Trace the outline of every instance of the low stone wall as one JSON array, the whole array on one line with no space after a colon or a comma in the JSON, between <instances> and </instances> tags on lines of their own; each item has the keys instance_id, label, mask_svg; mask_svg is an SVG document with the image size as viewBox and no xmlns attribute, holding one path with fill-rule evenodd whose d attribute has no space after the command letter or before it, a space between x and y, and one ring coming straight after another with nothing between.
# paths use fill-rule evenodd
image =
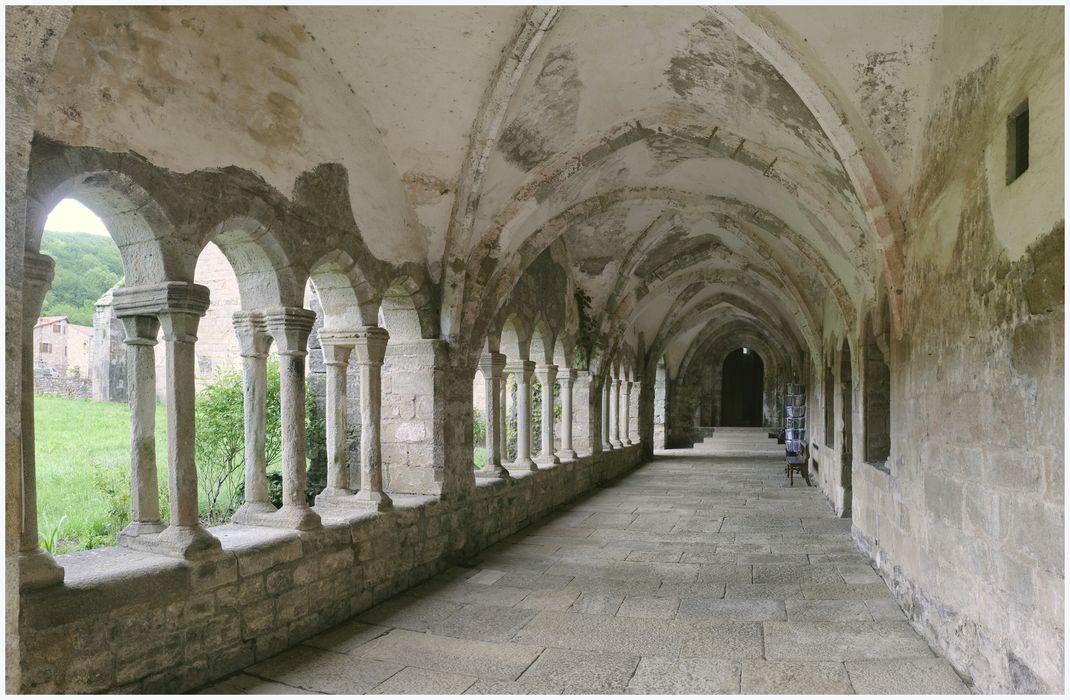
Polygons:
<instances>
[{"instance_id":1,"label":"low stone wall","mask_svg":"<svg viewBox=\"0 0 1070 700\"><path fill-rule=\"evenodd\" d=\"M190 562L116 547L57 557L67 572L64 585L23 594L20 627L23 691L42 693L93 693L109 691L128 693L177 692L192 689L277 653L408 588L525 527L588 490L634 469L641 461L642 448L638 445L591 456L509 480L481 480L470 499L456 503L426 496L397 496L394 510L384 513L317 507L325 526L318 531L302 532L233 525L211 528L223 543L223 556L202 562Z\"/></svg>"},{"instance_id":2,"label":"low stone wall","mask_svg":"<svg viewBox=\"0 0 1070 700\"><path fill-rule=\"evenodd\" d=\"M74 377L67 376L63 377L55 376L51 377L35 373L34 380L34 393L44 395L75 399L90 399L92 394L92 383L88 378Z\"/></svg>"}]
</instances>

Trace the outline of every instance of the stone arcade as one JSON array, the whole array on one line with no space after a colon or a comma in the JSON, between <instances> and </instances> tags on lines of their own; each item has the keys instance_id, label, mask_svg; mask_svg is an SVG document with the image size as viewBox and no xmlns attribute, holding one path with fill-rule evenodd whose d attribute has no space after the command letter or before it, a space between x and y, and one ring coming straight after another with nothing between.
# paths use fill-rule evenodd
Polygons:
<instances>
[{"instance_id":1,"label":"stone arcade","mask_svg":"<svg viewBox=\"0 0 1070 700\"><path fill-rule=\"evenodd\" d=\"M412 692L847 692L959 690L1060 693L1064 690L1063 231L1063 10L1059 8L517 8L234 8L7 8L6 369L6 679L8 692L160 692L202 688ZM103 218L123 257L126 283L112 298L124 331L130 418L131 522L116 547L53 557L38 547L31 334L54 270L39 248L45 217L66 196L79 200ZM245 380L246 501L229 525L205 528L198 521L193 409L199 324L213 297L193 274L208 243L221 249L237 276L242 309L232 317ZM766 432L782 425L786 384L805 385L814 488L788 487ZM306 503L305 364L325 363L328 486ZM265 363L269 350L281 357L283 507L270 505L264 473ZM486 413L485 467L473 469L473 380ZM156 384L166 379L167 462L153 443ZM169 520L163 521L156 482L166 463ZM310 280L322 312L305 307ZM738 354L745 347L750 375L742 382Z\"/></svg>"}]
</instances>

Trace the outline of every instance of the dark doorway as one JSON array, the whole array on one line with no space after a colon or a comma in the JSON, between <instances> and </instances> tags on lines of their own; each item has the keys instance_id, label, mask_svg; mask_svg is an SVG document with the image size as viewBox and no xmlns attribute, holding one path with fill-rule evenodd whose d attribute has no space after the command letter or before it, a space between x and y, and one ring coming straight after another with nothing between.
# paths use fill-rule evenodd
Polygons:
<instances>
[{"instance_id":1,"label":"dark doorway","mask_svg":"<svg viewBox=\"0 0 1070 700\"><path fill-rule=\"evenodd\" d=\"M762 359L753 349L741 348L729 354L724 361L722 372L721 417L720 425L727 426L757 427L762 425L762 410L764 365Z\"/></svg>"}]
</instances>

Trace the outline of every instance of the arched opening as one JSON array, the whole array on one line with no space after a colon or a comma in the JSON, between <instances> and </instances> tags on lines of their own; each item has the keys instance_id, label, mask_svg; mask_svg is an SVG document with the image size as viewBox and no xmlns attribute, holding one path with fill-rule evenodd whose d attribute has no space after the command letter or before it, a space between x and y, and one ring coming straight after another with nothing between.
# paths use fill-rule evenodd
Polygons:
<instances>
[{"instance_id":1,"label":"arched opening","mask_svg":"<svg viewBox=\"0 0 1070 700\"><path fill-rule=\"evenodd\" d=\"M721 426L757 427L762 425L762 407L764 372L764 364L757 352L747 347L742 347L729 354L725 359L722 366L721 407Z\"/></svg>"},{"instance_id":2,"label":"arched opening","mask_svg":"<svg viewBox=\"0 0 1070 700\"><path fill-rule=\"evenodd\" d=\"M866 340L863 353L864 371L864 393L865 461L883 470L888 471L887 461L890 455L890 371L887 354L890 337L890 321L886 299L882 305L879 318L868 317L865 326Z\"/></svg>"},{"instance_id":3,"label":"arched opening","mask_svg":"<svg viewBox=\"0 0 1070 700\"><path fill-rule=\"evenodd\" d=\"M845 338L841 349L840 376L842 427L841 446L841 485L844 490L844 511L845 515L850 512L851 504L853 450L853 425L852 421L853 407L853 385L851 364L851 354L849 344Z\"/></svg>"},{"instance_id":4,"label":"arched opening","mask_svg":"<svg viewBox=\"0 0 1070 700\"><path fill-rule=\"evenodd\" d=\"M119 248L107 225L79 199L67 198L57 202L45 222L39 250L54 261L53 277L32 329L35 458L38 522L37 537L55 554L112 545L129 520L130 468L130 431L126 331L112 304L112 292L124 285L125 267ZM166 485L166 423L163 405L155 404L155 447L161 473L160 485ZM163 347L158 343L153 350L156 364L163 364ZM159 491L160 503L167 507L166 486ZM162 372L157 372L157 384L162 384Z\"/></svg>"}]
</instances>

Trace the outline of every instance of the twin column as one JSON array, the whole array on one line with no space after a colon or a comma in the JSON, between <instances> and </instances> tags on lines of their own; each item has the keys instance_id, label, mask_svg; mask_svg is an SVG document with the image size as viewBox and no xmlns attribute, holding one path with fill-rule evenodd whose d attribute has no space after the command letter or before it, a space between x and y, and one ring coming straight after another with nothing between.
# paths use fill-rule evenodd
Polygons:
<instances>
[{"instance_id":1,"label":"twin column","mask_svg":"<svg viewBox=\"0 0 1070 700\"><path fill-rule=\"evenodd\" d=\"M317 505L358 505L369 506L381 511L391 508L392 502L384 490L381 449L381 371L389 338L386 330L376 326L366 326L358 330L320 330L320 340L327 368L327 395L326 399L328 466L327 487L316 497ZM351 355L355 358L360 373L359 380L361 414L360 489L355 494L349 487L349 467L346 443L349 421L347 395L348 388L347 369Z\"/></svg>"},{"instance_id":2,"label":"twin column","mask_svg":"<svg viewBox=\"0 0 1070 700\"><path fill-rule=\"evenodd\" d=\"M509 467L518 471L535 471L540 466L549 467L577 457L572 445L572 401L575 373L569 369L559 369L554 365L537 365L530 361L519 361L507 364L504 354L489 351L483 355L478 366L484 380L484 392L486 411L486 465L475 473L477 477L498 478L508 477L508 471L503 464L506 457L507 433L506 400L506 377L511 373L517 378L517 458ZM531 456L531 374L538 376L542 389L541 447L539 459L533 460ZM557 454L554 449L554 385L559 379L561 388L561 446Z\"/></svg>"}]
</instances>

